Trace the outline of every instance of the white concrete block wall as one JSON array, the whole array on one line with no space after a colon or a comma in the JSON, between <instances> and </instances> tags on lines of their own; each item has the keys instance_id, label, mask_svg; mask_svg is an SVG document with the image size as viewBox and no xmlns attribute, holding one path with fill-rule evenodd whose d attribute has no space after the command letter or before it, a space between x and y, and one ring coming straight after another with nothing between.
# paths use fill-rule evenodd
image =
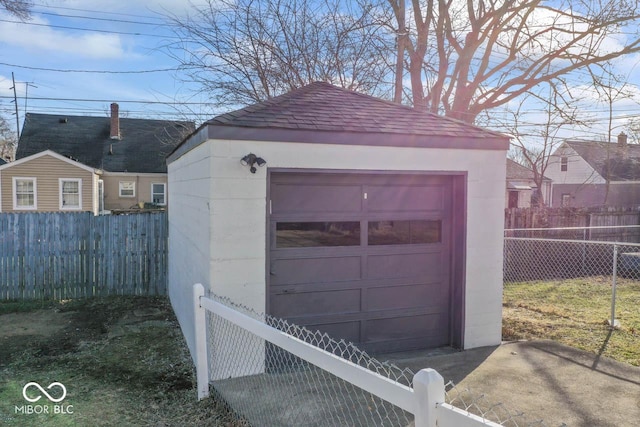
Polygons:
<instances>
[{"instance_id":1,"label":"white concrete block wall","mask_svg":"<svg viewBox=\"0 0 640 427\"><path fill-rule=\"evenodd\" d=\"M200 281L216 293L259 312L265 312L266 298L267 168L283 168L385 171L440 171L468 173L467 194L467 243L465 335L464 342L465 348L497 344L501 339L502 264L502 240L506 152L501 150L424 149L404 147L380 147L326 144L209 140L169 164L170 261L169 265L170 295L187 340L191 347L188 322L192 319L189 294L192 284ZM240 165L240 158L251 152L267 160L267 166L258 169L256 174L251 174L246 166Z\"/></svg>"},{"instance_id":2,"label":"white concrete block wall","mask_svg":"<svg viewBox=\"0 0 640 427\"><path fill-rule=\"evenodd\" d=\"M257 311L265 311L266 295L265 273L266 263L266 207L267 177L266 168L339 169L433 171L468 171L468 192L467 279L465 348L499 343L501 338L502 264L502 236L505 174L505 152L498 150L460 150L393 147L345 146L329 144L304 144L243 141L224 141L216 140L207 142L212 145L213 192L218 208L214 214L213 234L217 237L212 247L212 262L214 266L214 291L246 305ZM253 175L238 160L251 151L267 160L267 166Z\"/></svg>"},{"instance_id":3,"label":"white concrete block wall","mask_svg":"<svg viewBox=\"0 0 640 427\"><path fill-rule=\"evenodd\" d=\"M168 259L169 295L173 307L192 355L194 355L193 303L192 291L194 283L202 283L206 286L211 280L210 252L211 230L210 212L212 203L211 192L211 184L210 145L203 144L186 154L177 161L168 165L168 188L170 204L169 211L169 255Z\"/></svg>"}]
</instances>

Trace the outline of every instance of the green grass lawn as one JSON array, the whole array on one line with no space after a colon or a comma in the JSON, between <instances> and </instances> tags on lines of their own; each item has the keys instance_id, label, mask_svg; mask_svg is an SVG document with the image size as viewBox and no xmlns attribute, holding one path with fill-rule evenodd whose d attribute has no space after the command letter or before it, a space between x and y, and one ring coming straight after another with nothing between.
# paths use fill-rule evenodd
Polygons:
<instances>
[{"instance_id":1,"label":"green grass lawn","mask_svg":"<svg viewBox=\"0 0 640 427\"><path fill-rule=\"evenodd\" d=\"M233 426L230 415L212 399L197 400L192 363L176 320L166 298L110 297L64 302L0 303L0 425L19 426ZM67 390L66 398L58 405L65 413L54 414L55 404L43 397L32 405L46 406L49 413L33 414L16 413L16 408L29 403L23 398L23 386L32 381L45 387L54 382L61 382ZM55 397L60 397L61 389L57 385L49 391ZM33 386L30 390L32 398L40 394Z\"/></svg>"},{"instance_id":2,"label":"green grass lawn","mask_svg":"<svg viewBox=\"0 0 640 427\"><path fill-rule=\"evenodd\" d=\"M552 339L567 345L640 367L640 282L626 279L617 279L616 319L620 321L620 327L611 331L608 323L611 313L611 277L590 277L569 280L505 284L503 302L503 340L536 339Z\"/></svg>"}]
</instances>

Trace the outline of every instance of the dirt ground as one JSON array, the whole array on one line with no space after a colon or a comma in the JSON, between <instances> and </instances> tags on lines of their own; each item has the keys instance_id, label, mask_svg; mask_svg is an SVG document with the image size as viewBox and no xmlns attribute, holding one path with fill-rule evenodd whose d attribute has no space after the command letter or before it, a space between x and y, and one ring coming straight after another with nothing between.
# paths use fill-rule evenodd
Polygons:
<instances>
[{"instance_id":1,"label":"dirt ground","mask_svg":"<svg viewBox=\"0 0 640 427\"><path fill-rule=\"evenodd\" d=\"M82 300L40 303L0 303L0 425L15 426L59 427L81 425L108 426L118 425L167 427L175 425L186 426L233 426L227 410L211 399L197 400L193 366L175 316L166 297L108 297ZM68 391L64 403L73 406L73 413L66 415L26 415L14 412L15 407L24 404L23 386L30 381L47 384L57 381L63 383Z\"/></svg>"},{"instance_id":2,"label":"dirt ground","mask_svg":"<svg viewBox=\"0 0 640 427\"><path fill-rule=\"evenodd\" d=\"M159 299L153 307L137 308L131 304L106 304L94 302L55 303L51 307L25 312L11 313L0 315L0 367L6 366L27 350L30 354L52 356L71 351L83 342L95 340L107 334L110 339L118 334L126 324L129 329L149 321L166 322L166 315L162 309L165 303Z\"/></svg>"}]
</instances>

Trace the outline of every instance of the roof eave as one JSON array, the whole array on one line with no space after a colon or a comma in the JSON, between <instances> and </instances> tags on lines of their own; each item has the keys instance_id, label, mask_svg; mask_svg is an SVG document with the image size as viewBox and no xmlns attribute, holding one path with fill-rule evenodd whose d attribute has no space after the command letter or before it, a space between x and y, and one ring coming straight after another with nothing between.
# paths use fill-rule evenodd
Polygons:
<instances>
[{"instance_id":1,"label":"roof eave","mask_svg":"<svg viewBox=\"0 0 640 427\"><path fill-rule=\"evenodd\" d=\"M433 135L346 131L307 129L296 129L264 127L242 127L208 123L203 125L195 132L181 143L166 159L169 163L208 139L240 140L257 141L328 144L343 145L378 146L425 148L460 149L498 150L507 150L509 146L509 137L492 133L476 137L452 135Z\"/></svg>"}]
</instances>

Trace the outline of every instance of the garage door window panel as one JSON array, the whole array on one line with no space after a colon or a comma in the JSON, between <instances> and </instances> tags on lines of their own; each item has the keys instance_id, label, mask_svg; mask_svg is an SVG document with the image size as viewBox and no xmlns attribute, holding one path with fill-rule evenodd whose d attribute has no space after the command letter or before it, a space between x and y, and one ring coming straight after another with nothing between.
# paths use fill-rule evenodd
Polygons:
<instances>
[{"instance_id":1,"label":"garage door window panel","mask_svg":"<svg viewBox=\"0 0 640 427\"><path fill-rule=\"evenodd\" d=\"M354 221L347 221L345 222L280 222L276 224L276 248L325 247L348 246L360 246L360 222Z\"/></svg>"},{"instance_id":2,"label":"garage door window panel","mask_svg":"<svg viewBox=\"0 0 640 427\"><path fill-rule=\"evenodd\" d=\"M444 191L442 187L438 186L409 187L401 186L383 186L377 187L371 186L367 186L365 190L368 198L368 212L378 212L401 211L407 212L426 211L438 211L444 209Z\"/></svg>"},{"instance_id":3,"label":"garage door window panel","mask_svg":"<svg viewBox=\"0 0 640 427\"><path fill-rule=\"evenodd\" d=\"M442 224L441 220L391 220L389 221L370 221L368 224L368 244L373 246L378 245L397 245L420 244L433 244L441 242L441 234Z\"/></svg>"}]
</instances>

